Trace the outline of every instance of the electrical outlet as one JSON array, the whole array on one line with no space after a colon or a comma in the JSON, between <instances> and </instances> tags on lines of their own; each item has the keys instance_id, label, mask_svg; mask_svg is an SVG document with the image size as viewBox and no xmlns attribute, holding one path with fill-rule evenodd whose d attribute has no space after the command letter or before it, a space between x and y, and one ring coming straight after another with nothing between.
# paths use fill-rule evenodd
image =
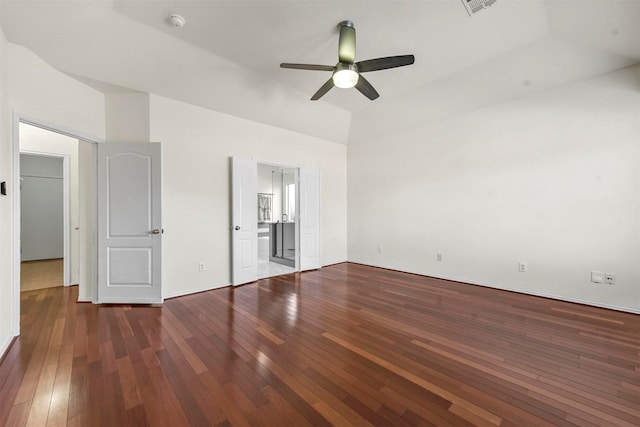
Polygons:
<instances>
[{"instance_id":1,"label":"electrical outlet","mask_svg":"<svg viewBox=\"0 0 640 427\"><path fill-rule=\"evenodd\" d=\"M526 262L519 262L518 265L518 271L521 272L527 272L528 270L528 266Z\"/></svg>"},{"instance_id":2,"label":"electrical outlet","mask_svg":"<svg viewBox=\"0 0 640 427\"><path fill-rule=\"evenodd\" d=\"M204 262L200 262L199 265L199 270L200 272L205 271L206 267L205 263Z\"/></svg>"},{"instance_id":3,"label":"electrical outlet","mask_svg":"<svg viewBox=\"0 0 640 427\"><path fill-rule=\"evenodd\" d=\"M443 255L441 253L437 253L436 255L437 261L442 261L443 259Z\"/></svg>"},{"instance_id":4,"label":"electrical outlet","mask_svg":"<svg viewBox=\"0 0 640 427\"><path fill-rule=\"evenodd\" d=\"M383 250L382 246L378 246L377 248L377 252L378 254L382 254L382 250Z\"/></svg>"},{"instance_id":5,"label":"electrical outlet","mask_svg":"<svg viewBox=\"0 0 640 427\"><path fill-rule=\"evenodd\" d=\"M610 285L614 285L615 284L616 278L615 274L611 273L605 273L605 283Z\"/></svg>"}]
</instances>

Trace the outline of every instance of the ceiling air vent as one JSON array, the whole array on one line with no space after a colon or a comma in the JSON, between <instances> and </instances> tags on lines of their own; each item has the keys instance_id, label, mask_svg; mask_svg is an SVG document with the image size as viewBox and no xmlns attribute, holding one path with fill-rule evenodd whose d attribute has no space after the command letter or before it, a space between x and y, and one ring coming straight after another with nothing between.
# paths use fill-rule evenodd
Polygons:
<instances>
[{"instance_id":1,"label":"ceiling air vent","mask_svg":"<svg viewBox=\"0 0 640 427\"><path fill-rule=\"evenodd\" d=\"M465 7L469 15L469 16L490 6L497 1L495 0L461 0Z\"/></svg>"}]
</instances>

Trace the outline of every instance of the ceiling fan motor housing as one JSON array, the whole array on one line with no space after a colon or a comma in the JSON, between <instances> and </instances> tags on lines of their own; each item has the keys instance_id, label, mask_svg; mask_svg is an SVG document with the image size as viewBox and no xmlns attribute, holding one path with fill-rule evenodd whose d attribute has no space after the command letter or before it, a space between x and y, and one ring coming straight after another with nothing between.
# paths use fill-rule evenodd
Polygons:
<instances>
[{"instance_id":1,"label":"ceiling fan motor housing","mask_svg":"<svg viewBox=\"0 0 640 427\"><path fill-rule=\"evenodd\" d=\"M339 62L353 64L355 60L356 37L355 32L355 27L352 21L346 20L337 25L340 31L338 51Z\"/></svg>"}]
</instances>

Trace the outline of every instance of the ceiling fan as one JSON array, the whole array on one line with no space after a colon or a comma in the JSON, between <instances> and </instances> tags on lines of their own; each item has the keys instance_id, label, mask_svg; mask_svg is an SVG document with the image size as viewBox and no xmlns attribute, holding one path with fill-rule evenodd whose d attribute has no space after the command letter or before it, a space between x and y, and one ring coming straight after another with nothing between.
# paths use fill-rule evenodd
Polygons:
<instances>
[{"instance_id":1,"label":"ceiling fan","mask_svg":"<svg viewBox=\"0 0 640 427\"><path fill-rule=\"evenodd\" d=\"M346 20L337 24L340 31L338 54L339 61L335 66L306 64L280 63L281 68L321 71L332 71L332 76L310 99L315 101L319 99L335 86L342 88L349 88L354 87L370 100L378 98L379 94L371 84L361 75L362 73L410 65L414 63L414 55L404 55L379 58L355 62L355 28L352 21Z\"/></svg>"}]
</instances>

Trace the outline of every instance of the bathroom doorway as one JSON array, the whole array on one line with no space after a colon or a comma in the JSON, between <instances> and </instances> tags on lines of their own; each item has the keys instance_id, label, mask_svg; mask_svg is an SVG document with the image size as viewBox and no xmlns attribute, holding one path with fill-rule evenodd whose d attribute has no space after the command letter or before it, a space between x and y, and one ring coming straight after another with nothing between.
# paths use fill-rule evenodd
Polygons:
<instances>
[{"instance_id":1,"label":"bathroom doorway","mask_svg":"<svg viewBox=\"0 0 640 427\"><path fill-rule=\"evenodd\" d=\"M320 268L320 171L314 168L285 166L263 163L260 169L262 177L258 179L258 164L256 160L234 156L230 158L231 170L231 258L231 277L233 287L252 282L261 278L316 269ZM294 253L294 267L287 266L285 256L278 257L277 234L277 223L282 224L283 234L280 245L282 255ZM285 180L277 184L275 171L293 169L295 187L288 186L293 182ZM285 227L291 227L295 230L293 248L287 246ZM285 200L278 198L276 193L287 193L295 195ZM281 262L273 262L269 256L273 250ZM263 262L263 267L260 273L258 267L259 251ZM295 205L295 211L289 208ZM262 240L258 240L259 233Z\"/></svg>"},{"instance_id":2,"label":"bathroom doorway","mask_svg":"<svg viewBox=\"0 0 640 427\"><path fill-rule=\"evenodd\" d=\"M298 168L293 168L267 164L259 163L257 180L258 234L258 278L263 278L292 273L299 271L298 250L299 234L298 205Z\"/></svg>"}]
</instances>

